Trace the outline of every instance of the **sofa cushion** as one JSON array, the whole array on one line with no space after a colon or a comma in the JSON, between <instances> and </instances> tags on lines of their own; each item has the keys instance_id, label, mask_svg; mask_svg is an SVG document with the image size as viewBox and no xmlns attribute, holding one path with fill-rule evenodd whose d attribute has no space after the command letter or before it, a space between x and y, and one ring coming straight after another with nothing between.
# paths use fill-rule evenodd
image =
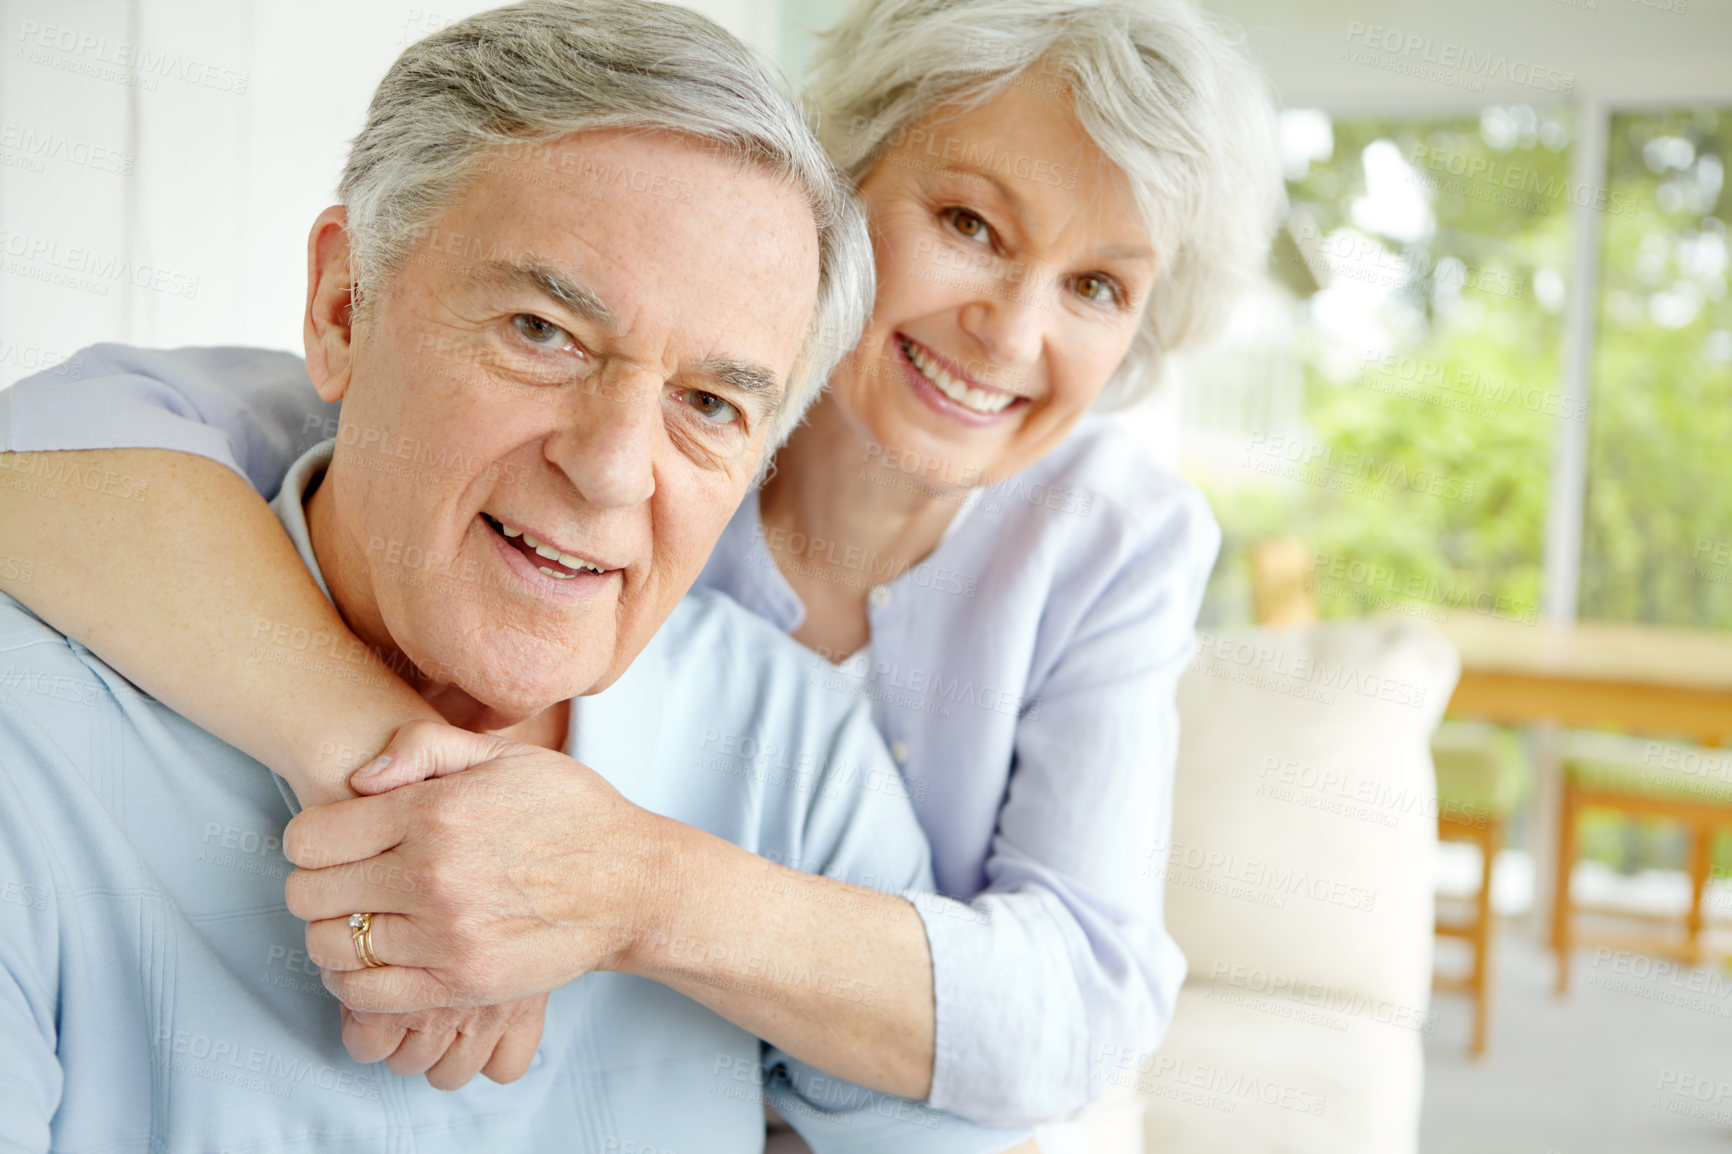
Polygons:
<instances>
[{"instance_id":1,"label":"sofa cushion","mask_svg":"<svg viewBox=\"0 0 1732 1154\"><path fill-rule=\"evenodd\" d=\"M1189 960L1190 974L1166 1041L1143 1062L1167 1063L1177 1081L1137 1084L1149 1103L1145 1129L1149 1151L1345 1151L1410 1152L1416 1147L1422 1060L1419 1032L1429 1027L1437 803L1428 744L1460 672L1455 649L1439 633L1413 622L1378 620L1201 635L1202 651L1179 685L1180 736L1172 836L1165 849L1167 924ZM1227 1110L1216 1098L1254 1082L1256 1099Z\"/></svg>"},{"instance_id":2,"label":"sofa cushion","mask_svg":"<svg viewBox=\"0 0 1732 1154\"><path fill-rule=\"evenodd\" d=\"M1322 985L1407 1005L1425 1005L1429 991L1437 805L1428 742L1453 689L1460 666L1453 647L1439 633L1418 624L1377 620L1202 636L1203 649L1179 685L1180 740L1166 890L1167 923L1197 979L1222 980L1237 968L1275 975L1287 986Z\"/></svg>"},{"instance_id":3,"label":"sofa cushion","mask_svg":"<svg viewBox=\"0 0 1732 1154\"><path fill-rule=\"evenodd\" d=\"M1371 1021L1364 1006L1311 1006L1208 982L1191 982L1181 993L1173 1026L1160 1049L1131 1068L1101 1073L1112 1082L1135 1087L1145 1099L1145 1149L1152 1154L1415 1154L1422 1075L1422 1054L1417 1034L1407 1026Z\"/></svg>"}]
</instances>

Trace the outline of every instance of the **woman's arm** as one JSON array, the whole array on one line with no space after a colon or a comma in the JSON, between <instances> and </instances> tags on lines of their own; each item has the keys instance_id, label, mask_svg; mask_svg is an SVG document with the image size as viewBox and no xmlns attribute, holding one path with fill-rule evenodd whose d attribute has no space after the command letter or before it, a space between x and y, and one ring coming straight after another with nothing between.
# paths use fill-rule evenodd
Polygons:
<instances>
[{"instance_id":1,"label":"woman's arm","mask_svg":"<svg viewBox=\"0 0 1732 1154\"><path fill-rule=\"evenodd\" d=\"M932 963L922 918L902 892L930 890L929 856L915 817L900 795L862 788L861 764L896 772L864 711L848 723L823 774L788 788L809 791L800 869L788 868L702 830L634 806L590 768L554 752L441 724L405 726L389 744L390 765L357 783L369 797L298 817L285 834L285 849L302 868L288 883L291 910L312 923L308 951L328 972L328 983L351 1007L390 1012L509 999L560 986L593 969L612 969L662 982L801 1060L841 1079L899 1097L926 1099L935 1055ZM345 910L370 902L417 924L414 942L390 936L394 923L380 925L384 970L362 970L349 953ZM375 894L351 864L418 879L414 893ZM462 778L430 793L419 782L460 772ZM533 876L518 877L515 862L538 860Z\"/></svg>"},{"instance_id":2,"label":"woman's arm","mask_svg":"<svg viewBox=\"0 0 1732 1154\"><path fill-rule=\"evenodd\" d=\"M0 550L0 589L94 652L165 705L279 772L307 807L355 796L346 781L355 766L372 758L401 723L439 715L356 639L314 582L271 509L235 471L204 456L158 449L39 452L0 454ZM544 998L502 1006L435 1011L415 1017L345 1014L344 1040L358 1061L384 1061L399 1075L425 1074L440 1089L456 1089L480 1071L496 1081L511 1081L526 1072L540 1038Z\"/></svg>"},{"instance_id":3,"label":"woman's arm","mask_svg":"<svg viewBox=\"0 0 1732 1154\"><path fill-rule=\"evenodd\" d=\"M238 474L206 457L155 448L0 454L0 475L16 482L0 487L0 542L19 565L0 565L0 588L168 706L282 774L306 805L352 796L346 777L385 745L394 729L409 720L439 715L356 639L314 583L273 512Z\"/></svg>"},{"instance_id":4,"label":"woman's arm","mask_svg":"<svg viewBox=\"0 0 1732 1154\"><path fill-rule=\"evenodd\" d=\"M986 889L965 903L938 897L919 902L932 950L937 1011L937 1051L930 1100L935 1107L987 1122L1031 1122L1068 1115L1108 1092L1126 1069L1144 1068L1171 1018L1184 973L1184 958L1164 927L1163 900L1178 733L1175 689L1195 650L1194 624L1220 534L1201 496L1193 492L1165 504L1147 500L1128 556L1091 556L1101 587L1093 596L1076 596L1076 618L1050 671L1030 691L1035 703L1016 723L1014 770L985 863Z\"/></svg>"},{"instance_id":5,"label":"woman's arm","mask_svg":"<svg viewBox=\"0 0 1732 1154\"><path fill-rule=\"evenodd\" d=\"M668 898L661 923L625 961L622 970L658 980L800 1059L846 1080L904 1098L925 1101L930 1091L934 1052L932 961L921 918L907 898L775 865L720 839L681 825L668 854Z\"/></svg>"}]
</instances>

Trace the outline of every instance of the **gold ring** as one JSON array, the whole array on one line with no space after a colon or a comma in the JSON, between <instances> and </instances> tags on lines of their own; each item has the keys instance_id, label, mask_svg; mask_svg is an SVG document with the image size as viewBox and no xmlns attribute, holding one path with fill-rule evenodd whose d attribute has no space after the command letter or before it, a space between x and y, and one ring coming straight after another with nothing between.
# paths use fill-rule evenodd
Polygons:
<instances>
[{"instance_id":1,"label":"gold ring","mask_svg":"<svg viewBox=\"0 0 1732 1154\"><path fill-rule=\"evenodd\" d=\"M349 921L352 941L358 959L366 968L382 968L385 964L378 959L372 948L370 938L372 920L374 915L370 913L358 913L351 915Z\"/></svg>"}]
</instances>

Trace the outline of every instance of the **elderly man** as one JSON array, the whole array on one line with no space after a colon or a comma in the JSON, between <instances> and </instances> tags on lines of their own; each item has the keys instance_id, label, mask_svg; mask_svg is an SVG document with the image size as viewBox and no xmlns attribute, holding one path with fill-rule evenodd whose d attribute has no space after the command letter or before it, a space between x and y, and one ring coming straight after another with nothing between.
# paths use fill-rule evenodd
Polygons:
<instances>
[{"instance_id":1,"label":"elderly man","mask_svg":"<svg viewBox=\"0 0 1732 1154\"><path fill-rule=\"evenodd\" d=\"M862 902L931 885L925 845L905 795L868 786L896 776L866 713L807 683L807 659L784 636L720 597L685 593L764 455L863 316L868 253L861 223L790 104L726 34L688 12L625 0L597 5L540 1L473 17L407 49L382 83L343 176L343 205L321 213L310 234L305 371L326 402L344 402L336 436L295 459L273 507L313 581L375 652L403 658L444 717L477 731L491 764L385 795L307 810L281 780L7 598L0 601L0 1039L0 1149L745 1151L762 1148L767 1099L819 1150L1001 1150L1022 1139L826 1077L678 991L686 989L737 1021L768 1021L763 995L727 985L726 965L776 969L777 960L731 958L725 909L622 930L631 908L670 909L663 860L647 850L621 859L615 826L680 845L697 868L742 869L787 889L791 920L823 916L774 860L862 884ZM528 1073L446 1094L351 1059L317 964L342 964L355 1003L476 1001L478 990L437 989L441 957L529 995L539 976L585 974L549 994L540 1052L499 1059ZM217 379L303 372L293 357L218 351L165 358L106 346L84 354L95 372L145 366L192 403L223 404ZM418 936L413 912L475 876L497 883L444 942ZM770 735L815 779L792 790L736 761L733 734ZM267 628L212 642L257 645L265 662L300 652ZM834 974L789 984L789 996L858 1000ZM284 903L284 843L300 865ZM5 416L29 420L28 383Z\"/></svg>"}]
</instances>

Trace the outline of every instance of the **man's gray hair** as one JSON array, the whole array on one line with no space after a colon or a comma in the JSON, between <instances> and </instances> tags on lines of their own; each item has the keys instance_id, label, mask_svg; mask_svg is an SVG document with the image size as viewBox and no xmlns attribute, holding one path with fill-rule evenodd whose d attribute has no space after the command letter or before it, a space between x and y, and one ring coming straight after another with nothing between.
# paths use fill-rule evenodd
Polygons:
<instances>
[{"instance_id":1,"label":"man's gray hair","mask_svg":"<svg viewBox=\"0 0 1732 1154\"><path fill-rule=\"evenodd\" d=\"M1165 353L1216 332L1245 282L1260 273L1285 199L1272 108L1264 81L1231 35L1185 0L856 0L814 57L809 95L817 112L819 134L834 161L859 183L913 123L941 107L971 108L1016 84L1034 85L1072 103L1080 124L1104 154L1126 174L1157 255L1158 277L1137 337L1100 398L1103 408L1127 405L1151 393L1159 379Z\"/></svg>"},{"instance_id":2,"label":"man's gray hair","mask_svg":"<svg viewBox=\"0 0 1732 1154\"><path fill-rule=\"evenodd\" d=\"M396 273L435 219L455 201L485 155L504 145L544 145L574 133L607 129L665 131L704 141L782 178L803 194L815 218L820 254L820 278L816 311L769 438L772 451L784 439L842 356L856 345L872 307L874 284L872 253L864 219L850 189L824 155L782 79L721 27L688 9L644 0L529 0L457 21L405 49L373 94L365 126L353 141L338 191L347 213L357 283L364 287Z\"/></svg>"}]
</instances>

